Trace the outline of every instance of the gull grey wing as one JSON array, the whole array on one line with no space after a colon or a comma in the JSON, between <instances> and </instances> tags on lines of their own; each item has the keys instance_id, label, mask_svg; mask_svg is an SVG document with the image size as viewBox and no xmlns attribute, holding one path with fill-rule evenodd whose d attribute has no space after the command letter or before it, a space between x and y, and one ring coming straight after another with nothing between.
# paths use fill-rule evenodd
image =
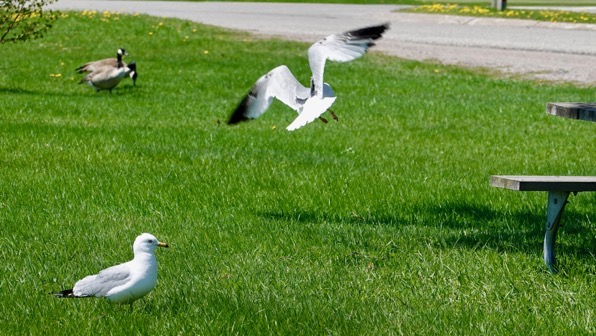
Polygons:
<instances>
[{"instance_id":1,"label":"gull grey wing","mask_svg":"<svg viewBox=\"0 0 596 336\"><path fill-rule=\"evenodd\" d=\"M259 78L248 94L244 98L229 119L228 124L236 124L242 121L257 118L267 110L274 98L276 98L293 109L299 111L302 104L309 94L309 90L300 83L286 66L282 65L275 68L263 76Z\"/></svg>"},{"instance_id":2,"label":"gull grey wing","mask_svg":"<svg viewBox=\"0 0 596 336\"><path fill-rule=\"evenodd\" d=\"M385 31L389 28L389 23L360 29L337 34L331 35L318 41L311 46L308 51L309 64L312 72L312 79L314 87L314 95L322 96L323 78L325 63L327 59L338 62L347 62L361 57L370 47L374 46L374 41L380 38Z\"/></svg>"},{"instance_id":3,"label":"gull grey wing","mask_svg":"<svg viewBox=\"0 0 596 336\"><path fill-rule=\"evenodd\" d=\"M93 296L100 297L104 296L112 289L124 284L130 280L130 269L123 264L114 266L101 271L99 274L88 276L78 281L73 288L73 292L76 297L82 297Z\"/></svg>"}]
</instances>

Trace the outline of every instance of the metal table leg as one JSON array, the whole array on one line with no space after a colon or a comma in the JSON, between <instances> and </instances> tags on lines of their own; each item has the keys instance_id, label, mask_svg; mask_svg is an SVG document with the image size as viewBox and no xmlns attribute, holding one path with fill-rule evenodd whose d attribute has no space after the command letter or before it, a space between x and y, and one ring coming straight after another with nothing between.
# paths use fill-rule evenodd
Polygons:
<instances>
[{"instance_id":1,"label":"metal table leg","mask_svg":"<svg viewBox=\"0 0 596 336\"><path fill-rule=\"evenodd\" d=\"M555 257L554 246L558 229L560 224L560 221L566 205L570 192L549 191L548 196L547 218L545 239L544 240L544 262L552 273L556 273L557 269L555 265Z\"/></svg>"}]
</instances>

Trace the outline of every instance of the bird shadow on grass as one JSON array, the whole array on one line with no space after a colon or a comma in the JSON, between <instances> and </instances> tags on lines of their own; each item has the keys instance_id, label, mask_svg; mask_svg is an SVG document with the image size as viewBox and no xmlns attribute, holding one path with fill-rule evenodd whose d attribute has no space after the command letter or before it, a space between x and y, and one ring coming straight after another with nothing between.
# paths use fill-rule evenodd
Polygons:
<instances>
[{"instance_id":1,"label":"bird shadow on grass","mask_svg":"<svg viewBox=\"0 0 596 336\"><path fill-rule=\"evenodd\" d=\"M296 221L304 223L340 223L354 225L377 225L397 227L416 226L428 228L439 236L431 240L436 247L448 249L458 248L473 249L486 248L501 252L520 252L532 255L542 255L543 244L546 222L546 204L539 212L524 210L504 212L493 208L488 205L452 202L438 205L421 205L409 210L407 216L399 216L397 212L381 214L357 214L353 212L348 214L340 214L328 212L303 211L281 212L269 212L259 213L261 217L275 220ZM593 233L593 226L583 213L571 206L566 209L562 218L555 248L557 255L569 255L575 258L589 262L594 260L594 246L596 246L596 237Z\"/></svg>"},{"instance_id":2,"label":"bird shadow on grass","mask_svg":"<svg viewBox=\"0 0 596 336\"><path fill-rule=\"evenodd\" d=\"M32 90L16 87L0 87L0 94L8 94L24 96L45 97L78 97L83 95L78 93L72 93L67 93L63 91Z\"/></svg>"},{"instance_id":3,"label":"bird shadow on grass","mask_svg":"<svg viewBox=\"0 0 596 336\"><path fill-rule=\"evenodd\" d=\"M42 97L42 96L51 97L101 97L104 95L108 96L113 95L118 96L121 94L129 94L138 88L131 85L126 85L113 90L112 95L108 92L95 92L91 88L85 87L86 90L79 90L75 92L64 92L63 90L57 91L38 90L38 91L23 88L15 87L4 87L0 86L0 94L9 94L29 96L35 96ZM89 95L89 91L93 91L94 95Z\"/></svg>"},{"instance_id":4,"label":"bird shadow on grass","mask_svg":"<svg viewBox=\"0 0 596 336\"><path fill-rule=\"evenodd\" d=\"M36 95L40 93L38 92L37 92L21 88L13 87L0 87L0 94L13 94L32 95Z\"/></svg>"}]
</instances>

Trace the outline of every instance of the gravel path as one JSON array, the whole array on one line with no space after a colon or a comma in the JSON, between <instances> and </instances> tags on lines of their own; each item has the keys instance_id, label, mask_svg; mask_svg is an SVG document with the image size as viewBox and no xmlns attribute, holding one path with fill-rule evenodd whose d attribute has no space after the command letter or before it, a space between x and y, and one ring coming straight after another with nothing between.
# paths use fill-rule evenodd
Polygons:
<instances>
[{"instance_id":1,"label":"gravel path","mask_svg":"<svg viewBox=\"0 0 596 336\"><path fill-rule=\"evenodd\" d=\"M414 60L430 60L446 64L489 68L503 73L550 80L574 82L583 85L596 85L596 25L556 23L521 20L399 13L393 12L405 6L393 5L352 5L272 3L129 1L97 1L61 0L50 6L55 9L72 10L94 9L187 19L202 23L251 32L256 34L305 41L313 41L330 34L364 26L390 21L392 27L375 48L388 54Z\"/></svg>"}]
</instances>

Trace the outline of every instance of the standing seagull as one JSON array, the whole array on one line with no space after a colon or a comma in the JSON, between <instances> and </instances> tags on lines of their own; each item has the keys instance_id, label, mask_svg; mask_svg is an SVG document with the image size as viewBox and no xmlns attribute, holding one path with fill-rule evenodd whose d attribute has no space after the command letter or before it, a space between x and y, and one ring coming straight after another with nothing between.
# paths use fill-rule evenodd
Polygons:
<instances>
[{"instance_id":1,"label":"standing seagull","mask_svg":"<svg viewBox=\"0 0 596 336\"><path fill-rule=\"evenodd\" d=\"M123 55L128 55L124 49L120 48L117 52L116 66L109 64L111 62L104 62L107 64L98 64L91 72L78 83L81 84L86 83L90 85L98 91L103 90L107 90L111 93L112 89L117 86L127 73L131 73L131 69L125 66L122 60ZM84 66L77 69L78 70L86 66ZM102 60L101 63L107 60Z\"/></svg>"},{"instance_id":2,"label":"standing seagull","mask_svg":"<svg viewBox=\"0 0 596 336\"><path fill-rule=\"evenodd\" d=\"M112 302L117 303L128 303L132 307L133 302L147 294L155 287L157 279L157 262L153 251L158 247L168 247L168 244L159 242L154 236L148 233L143 233L136 238L133 245L134 258L130 261L103 270L97 274L88 276L76 282L74 288L61 291L53 295L62 298L105 297Z\"/></svg>"},{"instance_id":3,"label":"standing seagull","mask_svg":"<svg viewBox=\"0 0 596 336\"><path fill-rule=\"evenodd\" d=\"M312 74L309 88L303 86L285 65L278 66L257 80L255 84L236 109L229 119L228 124L236 124L242 121L257 118L265 112L275 98L297 111L299 115L286 129L290 131L297 129L318 118L326 122L320 115L328 110L337 98L330 86L322 81L326 59L338 62L347 62L361 57L389 27L388 23L382 25L374 26L332 35L326 37L313 44L308 50L309 63ZM333 118L337 121L337 116L330 110Z\"/></svg>"}]
</instances>

